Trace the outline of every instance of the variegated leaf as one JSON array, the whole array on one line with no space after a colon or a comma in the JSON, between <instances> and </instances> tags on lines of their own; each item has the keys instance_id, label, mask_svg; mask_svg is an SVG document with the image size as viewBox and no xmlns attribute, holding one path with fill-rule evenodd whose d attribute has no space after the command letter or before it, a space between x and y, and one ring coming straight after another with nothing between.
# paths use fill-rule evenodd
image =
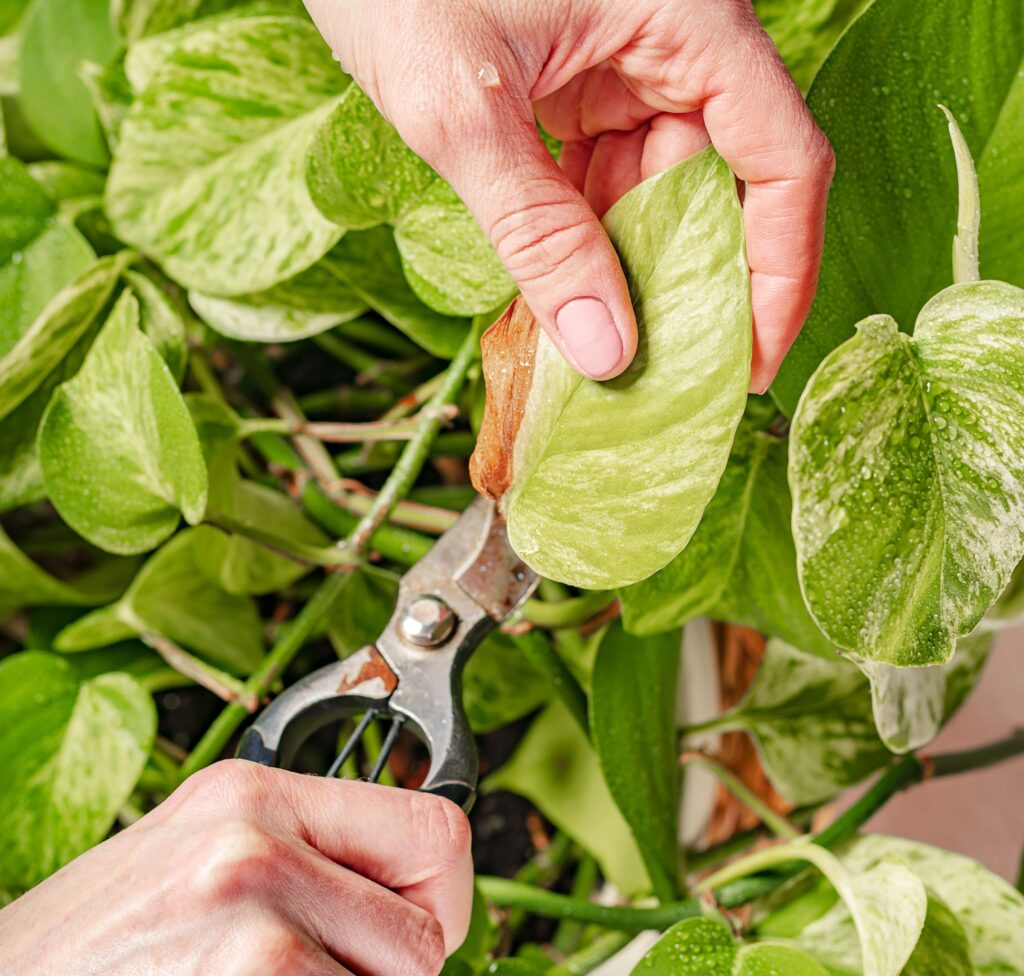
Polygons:
<instances>
[{"instance_id":1,"label":"variegated leaf","mask_svg":"<svg viewBox=\"0 0 1024 976\"><path fill-rule=\"evenodd\" d=\"M262 291L294 276L318 261L341 236L342 230L322 216L310 199L305 177L306 155L319 124L329 115L348 82L310 21L286 15L215 18L205 27L177 32L175 47L128 60L128 75L137 84L141 61L152 73L122 124L107 188L106 207L118 235L161 262L170 275L186 287L218 295L242 295Z\"/></svg>"},{"instance_id":2,"label":"variegated leaf","mask_svg":"<svg viewBox=\"0 0 1024 976\"><path fill-rule=\"evenodd\" d=\"M992 281L954 285L931 300L920 313L913 338L899 332L892 318L877 315L859 324L858 333L826 358L806 388L793 422L790 473L799 571L808 605L825 634L839 646L866 659L900 665L937 664L949 659L958 637L971 631L1005 588L1024 551L1024 429L1016 420L1024 411L1024 290Z\"/></svg>"}]
</instances>

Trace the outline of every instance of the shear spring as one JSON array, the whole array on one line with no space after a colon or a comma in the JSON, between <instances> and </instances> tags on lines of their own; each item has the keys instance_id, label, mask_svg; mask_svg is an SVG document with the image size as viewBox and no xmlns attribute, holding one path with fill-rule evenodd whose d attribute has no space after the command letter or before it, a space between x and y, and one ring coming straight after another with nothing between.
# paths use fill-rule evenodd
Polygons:
<instances>
[{"instance_id":1,"label":"shear spring","mask_svg":"<svg viewBox=\"0 0 1024 976\"><path fill-rule=\"evenodd\" d=\"M370 725L379 717L386 714L383 710L370 708L365 714L348 738L326 773L326 778L336 778L343 765L352 756ZM405 720L404 716L392 714L390 726L382 744L380 751L368 776L361 778L369 782L378 782L398 738Z\"/></svg>"}]
</instances>

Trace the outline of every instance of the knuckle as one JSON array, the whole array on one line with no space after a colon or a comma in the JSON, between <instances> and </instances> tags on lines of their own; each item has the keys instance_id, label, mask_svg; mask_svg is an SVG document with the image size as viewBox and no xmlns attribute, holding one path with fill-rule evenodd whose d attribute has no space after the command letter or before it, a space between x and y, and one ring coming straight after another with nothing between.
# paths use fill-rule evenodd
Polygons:
<instances>
[{"instance_id":1,"label":"knuckle","mask_svg":"<svg viewBox=\"0 0 1024 976\"><path fill-rule=\"evenodd\" d=\"M561 204L545 200L521 209L508 211L491 224L489 235L500 257L512 275L520 281L531 281L541 279L557 271L559 267L588 245L592 234L593 217Z\"/></svg>"},{"instance_id":2,"label":"knuckle","mask_svg":"<svg viewBox=\"0 0 1024 976\"><path fill-rule=\"evenodd\" d=\"M455 863L468 855L471 845L471 827L465 814L455 803L440 797L428 796L423 815L424 830L432 847L446 863Z\"/></svg>"},{"instance_id":3,"label":"knuckle","mask_svg":"<svg viewBox=\"0 0 1024 976\"><path fill-rule=\"evenodd\" d=\"M211 797L220 803L226 802L236 807L247 802L258 802L261 796L265 794L268 770L259 764L237 759L229 759L220 761L194 774L187 780L184 788L188 788L188 795L195 796Z\"/></svg>"},{"instance_id":4,"label":"knuckle","mask_svg":"<svg viewBox=\"0 0 1024 976\"><path fill-rule=\"evenodd\" d=\"M442 927L435 917L423 911L419 911L410 919L408 937L409 956L406 965L408 970L401 976L437 976L445 964L445 941Z\"/></svg>"},{"instance_id":5,"label":"knuckle","mask_svg":"<svg viewBox=\"0 0 1024 976\"><path fill-rule=\"evenodd\" d=\"M267 879L286 858L282 842L255 824L245 820L230 819L204 828L202 856L196 859L197 867L192 876L193 892L201 902L218 905L250 897L264 885Z\"/></svg>"},{"instance_id":6,"label":"knuckle","mask_svg":"<svg viewBox=\"0 0 1024 976\"><path fill-rule=\"evenodd\" d=\"M305 939L297 932L284 926L267 926L262 930L255 947L259 962L261 976L292 976L305 970L305 965L309 957L309 947Z\"/></svg>"}]
</instances>

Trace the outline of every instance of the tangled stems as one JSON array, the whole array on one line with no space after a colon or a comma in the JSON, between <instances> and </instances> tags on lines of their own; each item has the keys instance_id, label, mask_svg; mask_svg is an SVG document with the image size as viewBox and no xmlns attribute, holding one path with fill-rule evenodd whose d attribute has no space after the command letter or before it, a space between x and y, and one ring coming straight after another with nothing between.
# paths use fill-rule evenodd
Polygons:
<instances>
[{"instance_id":1,"label":"tangled stems","mask_svg":"<svg viewBox=\"0 0 1024 976\"><path fill-rule=\"evenodd\" d=\"M429 454L432 443L443 422L443 408L455 399L478 352L479 333L472 328L443 376L444 380L421 413L416 431L406 445L398 461L369 509L358 521L340 548L351 562L357 561L394 506L413 486ZM281 634L274 646L243 686L244 702L259 701L266 693L310 637L319 629L337 598L351 577L349 574L331 573L324 578L316 592L291 624ZM180 774L183 779L217 759L250 710L242 702L232 702L224 708L182 765Z\"/></svg>"},{"instance_id":2,"label":"tangled stems","mask_svg":"<svg viewBox=\"0 0 1024 976\"><path fill-rule=\"evenodd\" d=\"M814 843L830 849L841 845L852 837L894 794L928 779L944 777L983 768L1024 753L1024 730L1018 730L1006 738L976 749L930 757L907 756L888 768L864 794L829 826L813 838ZM491 877L477 877L477 883L485 897L500 907L521 908L540 916L583 921L621 932L636 932L646 929L664 929L682 919L702 914L702 901L695 897L650 907L598 905L585 899L543 890L521 882ZM744 878L723 885L713 891L715 902L723 908L736 908L766 894L807 868L801 861L779 867L771 873Z\"/></svg>"}]
</instances>

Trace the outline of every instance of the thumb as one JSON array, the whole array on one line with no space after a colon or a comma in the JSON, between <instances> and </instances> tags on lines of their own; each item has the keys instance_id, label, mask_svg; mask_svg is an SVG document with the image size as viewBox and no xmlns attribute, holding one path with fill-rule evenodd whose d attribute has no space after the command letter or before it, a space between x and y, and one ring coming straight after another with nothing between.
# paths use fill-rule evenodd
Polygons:
<instances>
[{"instance_id":1,"label":"thumb","mask_svg":"<svg viewBox=\"0 0 1024 976\"><path fill-rule=\"evenodd\" d=\"M621 373L634 357L637 345L637 328L625 278L616 253L595 212L565 176L540 139L532 116L513 103L504 111L492 112L484 131L477 130L469 152L464 149L460 159L445 167L448 179L484 229L531 310L566 360L579 372L593 379L608 379Z\"/></svg>"}]
</instances>

